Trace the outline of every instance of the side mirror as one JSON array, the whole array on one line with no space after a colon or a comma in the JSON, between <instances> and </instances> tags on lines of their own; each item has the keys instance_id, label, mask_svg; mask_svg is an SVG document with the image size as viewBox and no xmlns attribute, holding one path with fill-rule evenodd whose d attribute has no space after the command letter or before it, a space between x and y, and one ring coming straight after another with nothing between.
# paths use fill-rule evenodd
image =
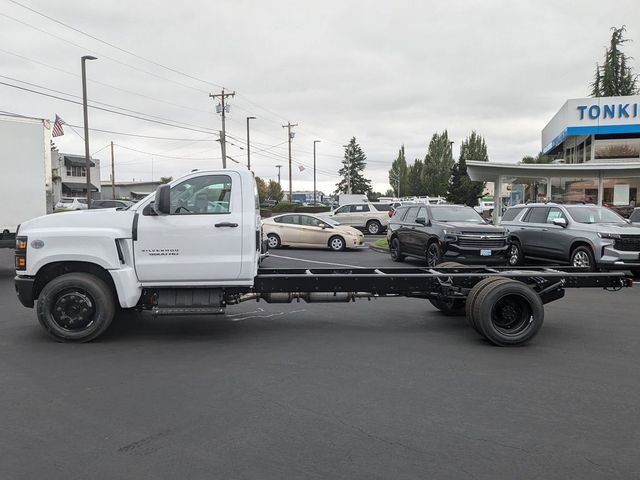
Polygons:
<instances>
[{"instance_id":1,"label":"side mirror","mask_svg":"<svg viewBox=\"0 0 640 480\"><path fill-rule=\"evenodd\" d=\"M155 211L158 215L166 215L170 214L170 186L167 184L163 184L158 187L156 191L155 197L155 201L153 203L153 207Z\"/></svg>"},{"instance_id":2,"label":"side mirror","mask_svg":"<svg viewBox=\"0 0 640 480\"><path fill-rule=\"evenodd\" d=\"M427 222L425 218L423 217L419 217L415 219L415 222L422 225L427 225Z\"/></svg>"},{"instance_id":3,"label":"side mirror","mask_svg":"<svg viewBox=\"0 0 640 480\"><path fill-rule=\"evenodd\" d=\"M323 230L327 228L327 225L323 223L319 225L322 230L323 228Z\"/></svg>"},{"instance_id":4,"label":"side mirror","mask_svg":"<svg viewBox=\"0 0 640 480\"><path fill-rule=\"evenodd\" d=\"M564 218L558 217L560 218L557 218L553 219L553 224L565 228L567 227L567 220Z\"/></svg>"}]
</instances>

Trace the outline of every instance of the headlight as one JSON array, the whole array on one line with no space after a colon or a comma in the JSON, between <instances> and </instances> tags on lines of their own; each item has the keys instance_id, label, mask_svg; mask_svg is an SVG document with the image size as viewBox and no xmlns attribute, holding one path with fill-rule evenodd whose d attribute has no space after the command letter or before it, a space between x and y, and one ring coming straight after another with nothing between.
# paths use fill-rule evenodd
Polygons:
<instances>
[{"instance_id":1,"label":"headlight","mask_svg":"<svg viewBox=\"0 0 640 480\"><path fill-rule=\"evenodd\" d=\"M456 241L457 239L458 232L445 229L444 228L443 232L445 236L445 241Z\"/></svg>"},{"instance_id":2,"label":"headlight","mask_svg":"<svg viewBox=\"0 0 640 480\"><path fill-rule=\"evenodd\" d=\"M611 239L617 239L621 238L619 234L614 233L610 233L598 232L597 234L600 238Z\"/></svg>"}]
</instances>

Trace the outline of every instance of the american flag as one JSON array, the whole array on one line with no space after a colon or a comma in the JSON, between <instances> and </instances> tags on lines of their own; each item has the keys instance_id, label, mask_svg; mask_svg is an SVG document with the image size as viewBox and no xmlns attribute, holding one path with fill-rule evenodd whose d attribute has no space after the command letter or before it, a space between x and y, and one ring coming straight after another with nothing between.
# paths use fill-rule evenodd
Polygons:
<instances>
[{"instance_id":1,"label":"american flag","mask_svg":"<svg viewBox=\"0 0 640 480\"><path fill-rule=\"evenodd\" d=\"M63 127L61 126L65 124L65 123L56 113L55 119L52 130L52 136L54 137L63 136L64 134Z\"/></svg>"}]
</instances>

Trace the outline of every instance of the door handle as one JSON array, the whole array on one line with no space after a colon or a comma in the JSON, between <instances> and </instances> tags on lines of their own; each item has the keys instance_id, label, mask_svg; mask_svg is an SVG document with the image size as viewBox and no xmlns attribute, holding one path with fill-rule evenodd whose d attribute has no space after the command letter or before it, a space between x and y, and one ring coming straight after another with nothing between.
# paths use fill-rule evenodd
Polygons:
<instances>
[{"instance_id":1,"label":"door handle","mask_svg":"<svg viewBox=\"0 0 640 480\"><path fill-rule=\"evenodd\" d=\"M227 222L223 222L215 224L215 227L219 228L222 227L229 227L233 228L238 227L238 225L237 223Z\"/></svg>"},{"instance_id":2,"label":"door handle","mask_svg":"<svg viewBox=\"0 0 640 480\"><path fill-rule=\"evenodd\" d=\"M549 230L547 228L543 228L541 231L545 232Z\"/></svg>"}]
</instances>

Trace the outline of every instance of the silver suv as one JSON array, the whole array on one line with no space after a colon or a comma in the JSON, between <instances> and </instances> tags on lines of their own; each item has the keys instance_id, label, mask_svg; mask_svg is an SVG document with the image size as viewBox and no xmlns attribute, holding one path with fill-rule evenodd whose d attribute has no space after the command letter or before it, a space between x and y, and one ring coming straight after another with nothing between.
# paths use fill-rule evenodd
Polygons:
<instances>
[{"instance_id":1,"label":"silver suv","mask_svg":"<svg viewBox=\"0 0 640 480\"><path fill-rule=\"evenodd\" d=\"M508 209L503 216L501 224L508 229L511 245L509 260L510 265L522 265L526 257L539 258L594 270L598 268L609 269L630 269L636 273L640 272L640 228L632 225L618 214L607 208L593 205L567 205L551 203L541 204L516 205Z\"/></svg>"}]
</instances>

